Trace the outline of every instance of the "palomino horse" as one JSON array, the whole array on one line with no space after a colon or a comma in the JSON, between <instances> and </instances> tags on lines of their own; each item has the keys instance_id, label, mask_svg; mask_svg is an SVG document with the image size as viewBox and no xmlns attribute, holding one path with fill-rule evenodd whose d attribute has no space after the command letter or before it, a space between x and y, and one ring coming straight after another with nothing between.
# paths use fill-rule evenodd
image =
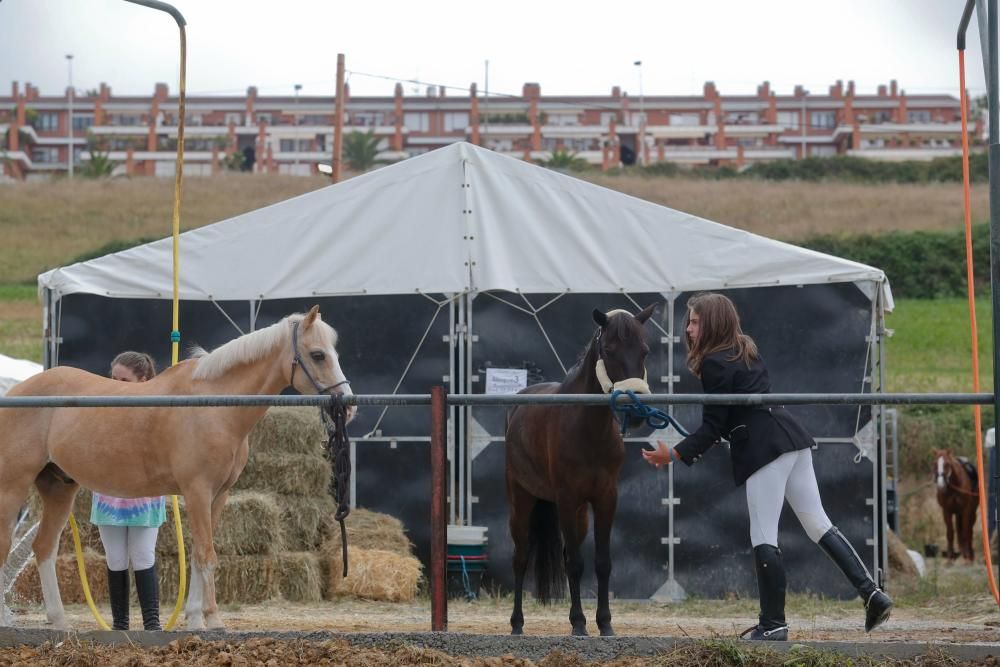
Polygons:
<instances>
[{"instance_id":1,"label":"palomino horse","mask_svg":"<svg viewBox=\"0 0 1000 667\"><path fill-rule=\"evenodd\" d=\"M957 558L958 554L954 549L954 539L956 535L961 554L970 564L975 560L972 542L972 532L979 502L978 480L950 450L935 450L933 472L937 490L937 501L941 507L947 533L947 549L946 556L950 559Z\"/></svg>"},{"instance_id":2,"label":"palomino horse","mask_svg":"<svg viewBox=\"0 0 1000 667\"><path fill-rule=\"evenodd\" d=\"M7 558L15 519L34 482L42 501L42 519L33 543L48 620L60 630L68 627L56 580L55 559L59 536L68 518L78 486L118 497L136 497L183 494L193 542L191 587L186 607L188 629L223 628L216 604L214 573L217 563L212 537L229 492L248 460L248 434L268 408L259 406L185 408L0 408L0 566ZM336 331L321 320L316 306L306 314L291 315L273 325L238 338L209 353L201 352L144 383L119 382L70 367L52 368L17 385L8 396L84 395L273 395L290 385L300 392L350 394L349 385L338 361Z\"/></svg>"},{"instance_id":3,"label":"palomino horse","mask_svg":"<svg viewBox=\"0 0 1000 667\"><path fill-rule=\"evenodd\" d=\"M609 580L611 569L610 536L617 503L617 482L625 454L623 438L610 406L553 406L537 405L516 407L510 415L506 433L506 481L510 530L514 545L513 566L515 581L514 606L511 618L512 635L523 633L522 590L530 556L534 555L536 594L544 603L562 595L568 573L571 598L570 619L573 635L587 635L586 622L580 603L580 582L584 564L579 550L588 530L588 503L594 512L595 566L598 583L598 605L596 620L601 635L613 635L609 602ZM535 394L604 394L616 389L648 393L644 363L649 350L643 326L655 309L653 304L634 316L620 309L606 314L594 309L594 319L599 326L579 363L570 370L564 382L532 385L520 393Z\"/></svg>"}]
</instances>

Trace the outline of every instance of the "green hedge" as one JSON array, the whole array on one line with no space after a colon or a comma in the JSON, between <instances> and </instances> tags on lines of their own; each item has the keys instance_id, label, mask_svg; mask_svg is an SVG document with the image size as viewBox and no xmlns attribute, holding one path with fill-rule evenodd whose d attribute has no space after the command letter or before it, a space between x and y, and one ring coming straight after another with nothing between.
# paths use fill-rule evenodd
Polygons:
<instances>
[{"instance_id":1,"label":"green hedge","mask_svg":"<svg viewBox=\"0 0 1000 667\"><path fill-rule=\"evenodd\" d=\"M884 183L902 183L906 184L946 182L962 182L962 165L960 157L937 158L929 161L911 161L889 162L850 156L833 156L829 157L813 157L800 160L778 160L753 164L740 172L731 166L687 168L670 162L657 162L637 169L642 175L710 179L749 178L776 181L794 180L815 182L826 181L879 184ZM983 183L988 182L988 157L983 151L970 154L970 178L972 182Z\"/></svg>"},{"instance_id":2,"label":"green hedge","mask_svg":"<svg viewBox=\"0 0 1000 667\"><path fill-rule=\"evenodd\" d=\"M891 232L878 234L862 234L849 236L823 235L812 237L799 244L803 247L870 265L882 269L888 277L894 294L898 297L919 298L966 296L966 271L964 229L944 231ZM989 285L989 229L986 223L973 225L974 277L977 290Z\"/></svg>"}]
</instances>

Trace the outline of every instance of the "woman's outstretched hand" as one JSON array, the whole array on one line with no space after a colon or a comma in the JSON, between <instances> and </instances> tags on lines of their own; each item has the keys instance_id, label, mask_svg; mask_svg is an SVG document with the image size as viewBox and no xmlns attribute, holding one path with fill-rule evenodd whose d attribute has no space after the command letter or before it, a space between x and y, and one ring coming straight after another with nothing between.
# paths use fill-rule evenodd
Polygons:
<instances>
[{"instance_id":1,"label":"woman's outstretched hand","mask_svg":"<svg viewBox=\"0 0 1000 667\"><path fill-rule=\"evenodd\" d=\"M674 450L661 440L657 440L655 449L652 450L646 449L641 450L642 455L646 462L657 468L672 463L675 457Z\"/></svg>"}]
</instances>

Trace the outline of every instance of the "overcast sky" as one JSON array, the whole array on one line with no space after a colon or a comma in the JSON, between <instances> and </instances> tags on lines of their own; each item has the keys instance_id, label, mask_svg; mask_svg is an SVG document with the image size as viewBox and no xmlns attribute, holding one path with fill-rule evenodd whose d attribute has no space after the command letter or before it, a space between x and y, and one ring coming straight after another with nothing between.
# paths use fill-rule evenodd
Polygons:
<instances>
[{"instance_id":1,"label":"overcast sky","mask_svg":"<svg viewBox=\"0 0 1000 667\"><path fill-rule=\"evenodd\" d=\"M712 79L723 94L751 94L764 79L780 94L789 94L797 83L823 94L836 79L855 80L858 93L874 93L878 85L894 78L910 94L941 92L957 95L958 79L955 36L964 0L760 0L624 0L608 1L502 0L497 2L388 0L173 0L188 22L188 94L241 94L252 84L264 95L294 94L294 84L302 84L302 94L333 94L337 52L344 52L352 95L391 95L396 80L403 80L406 93L422 92L427 84L452 86L454 96L474 82L484 90L487 59L490 93L520 94L523 82L539 82L543 94L608 94L615 84L632 95L645 94L700 94L704 82ZM91 89L106 81L116 94L150 95L156 82L167 82L173 94L178 88L179 61L178 30L169 15L120 0L0 0L0 94L9 95L11 81L32 82L45 95L62 94L68 84L67 54L73 54L73 82L78 90ZM973 95L986 92L975 15L968 34L967 83Z\"/></svg>"}]
</instances>

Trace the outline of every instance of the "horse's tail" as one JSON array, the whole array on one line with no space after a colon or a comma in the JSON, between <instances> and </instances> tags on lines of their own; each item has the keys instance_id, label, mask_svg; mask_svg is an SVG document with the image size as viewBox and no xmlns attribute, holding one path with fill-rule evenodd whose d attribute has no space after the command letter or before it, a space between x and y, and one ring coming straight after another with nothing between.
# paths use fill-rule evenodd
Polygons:
<instances>
[{"instance_id":1,"label":"horse's tail","mask_svg":"<svg viewBox=\"0 0 1000 667\"><path fill-rule=\"evenodd\" d=\"M566 585L563 542L555 503L549 501L537 500L531 514L530 525L530 547L534 560L534 575L537 599L545 605L555 600L564 597Z\"/></svg>"}]
</instances>

